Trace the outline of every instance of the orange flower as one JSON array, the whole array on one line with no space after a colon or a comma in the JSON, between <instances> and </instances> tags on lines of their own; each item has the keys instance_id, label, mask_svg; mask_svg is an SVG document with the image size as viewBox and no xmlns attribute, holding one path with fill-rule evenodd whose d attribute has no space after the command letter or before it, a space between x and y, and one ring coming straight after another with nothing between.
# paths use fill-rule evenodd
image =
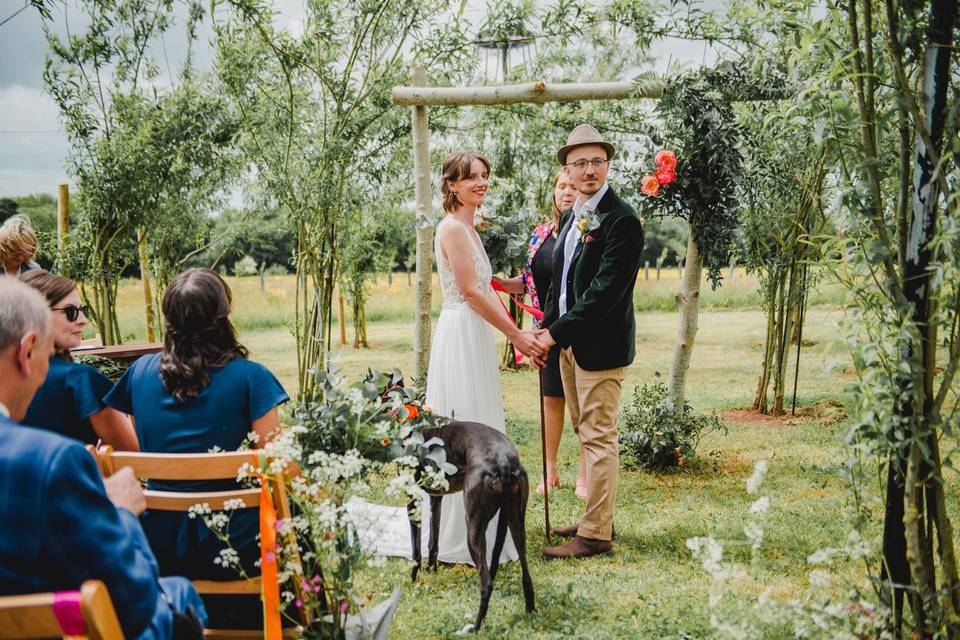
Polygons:
<instances>
[{"instance_id":1,"label":"orange flower","mask_svg":"<svg viewBox=\"0 0 960 640\"><path fill-rule=\"evenodd\" d=\"M676 177L676 174L674 170L665 168L659 168L654 174L655 177L660 184L660 185L664 186L668 185L674 181Z\"/></svg>"},{"instance_id":2,"label":"orange flower","mask_svg":"<svg viewBox=\"0 0 960 640\"><path fill-rule=\"evenodd\" d=\"M646 175L642 177L641 185L642 183L641 191L646 195L653 197L655 197L659 194L660 184L657 178L652 175Z\"/></svg>"},{"instance_id":3,"label":"orange flower","mask_svg":"<svg viewBox=\"0 0 960 640\"><path fill-rule=\"evenodd\" d=\"M388 438L384 438L381 440L381 444L384 446L389 446L390 442L390 439Z\"/></svg>"},{"instance_id":4,"label":"orange flower","mask_svg":"<svg viewBox=\"0 0 960 640\"><path fill-rule=\"evenodd\" d=\"M408 415L407 420L411 420L415 418L419 415L419 411L417 407L412 404L408 403L403 406L408 410Z\"/></svg>"},{"instance_id":5,"label":"orange flower","mask_svg":"<svg viewBox=\"0 0 960 640\"><path fill-rule=\"evenodd\" d=\"M673 151L664 149L657 152L655 156L655 160L656 164L659 169L666 169L671 171L675 170L677 162L675 153Z\"/></svg>"}]
</instances>

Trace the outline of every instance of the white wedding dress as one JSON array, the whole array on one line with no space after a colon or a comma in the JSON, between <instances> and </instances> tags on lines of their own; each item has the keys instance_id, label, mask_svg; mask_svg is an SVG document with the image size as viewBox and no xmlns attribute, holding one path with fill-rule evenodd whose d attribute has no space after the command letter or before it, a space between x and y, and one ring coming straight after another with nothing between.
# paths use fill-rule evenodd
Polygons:
<instances>
[{"instance_id":1,"label":"white wedding dress","mask_svg":"<svg viewBox=\"0 0 960 640\"><path fill-rule=\"evenodd\" d=\"M436 226L435 253L443 299L442 308L432 342L425 401L436 413L459 420L482 423L505 433L505 425L497 353L491 326L466 303L457 285L453 271L440 246L440 238L446 225L463 224L448 215ZM357 524L362 540L368 549L382 555L411 556L409 527L405 508L372 504L355 498L347 505ZM473 564L468 548L463 493L443 496L439 534L438 557L440 562ZM470 229L477 283L483 292L493 296L490 284L492 270L488 257L475 232ZM517 560L518 556L509 529L499 561ZM492 557L498 513L487 528L487 545L488 563ZM425 560L428 553L429 508L424 508L422 553Z\"/></svg>"}]
</instances>

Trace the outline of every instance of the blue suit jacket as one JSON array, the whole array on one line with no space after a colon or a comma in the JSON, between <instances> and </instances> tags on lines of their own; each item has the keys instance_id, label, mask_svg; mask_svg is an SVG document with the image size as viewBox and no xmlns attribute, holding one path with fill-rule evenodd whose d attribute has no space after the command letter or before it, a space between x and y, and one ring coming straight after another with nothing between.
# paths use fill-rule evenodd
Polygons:
<instances>
[{"instance_id":1,"label":"blue suit jacket","mask_svg":"<svg viewBox=\"0 0 960 640\"><path fill-rule=\"evenodd\" d=\"M156 563L136 517L125 509L117 509L107 498L99 471L92 457L80 444L51 432L20 425L0 415L0 595L78 589L84 580L101 579L107 586L125 636L134 639L145 631L155 615L169 618L163 626L171 629L172 617L169 605L161 598Z\"/></svg>"}]
</instances>

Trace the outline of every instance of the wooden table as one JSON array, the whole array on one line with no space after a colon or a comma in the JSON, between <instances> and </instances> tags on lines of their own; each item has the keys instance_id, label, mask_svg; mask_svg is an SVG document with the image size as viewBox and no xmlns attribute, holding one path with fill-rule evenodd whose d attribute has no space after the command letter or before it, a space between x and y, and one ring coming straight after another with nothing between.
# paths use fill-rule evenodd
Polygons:
<instances>
[{"instance_id":1,"label":"wooden table","mask_svg":"<svg viewBox=\"0 0 960 640\"><path fill-rule=\"evenodd\" d=\"M70 351L74 355L92 355L120 361L133 361L143 355L160 352L162 348L162 343L142 343L115 345L92 347L81 346Z\"/></svg>"}]
</instances>

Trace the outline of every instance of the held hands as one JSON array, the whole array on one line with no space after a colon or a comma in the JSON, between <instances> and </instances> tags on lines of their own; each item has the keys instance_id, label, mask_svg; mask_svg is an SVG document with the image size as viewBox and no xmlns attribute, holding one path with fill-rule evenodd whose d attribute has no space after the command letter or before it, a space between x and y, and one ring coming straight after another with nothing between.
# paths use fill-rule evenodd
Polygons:
<instances>
[{"instance_id":1,"label":"held hands","mask_svg":"<svg viewBox=\"0 0 960 640\"><path fill-rule=\"evenodd\" d=\"M539 357L546 358L547 351L536 337L535 332L523 330L525 331L517 331L515 335L511 338L511 342L516 350L520 351L524 355L535 359Z\"/></svg>"},{"instance_id":2,"label":"held hands","mask_svg":"<svg viewBox=\"0 0 960 640\"><path fill-rule=\"evenodd\" d=\"M107 497L117 508L123 508L138 516L146 509L146 499L141 485L131 467L124 467L114 474L104 479L104 484Z\"/></svg>"},{"instance_id":3,"label":"held hands","mask_svg":"<svg viewBox=\"0 0 960 640\"><path fill-rule=\"evenodd\" d=\"M538 369L543 369L546 365L547 359L547 355L551 347L557 344L547 329L538 329L534 333L538 343L542 348L542 355L536 355L532 357L532 365Z\"/></svg>"}]
</instances>

